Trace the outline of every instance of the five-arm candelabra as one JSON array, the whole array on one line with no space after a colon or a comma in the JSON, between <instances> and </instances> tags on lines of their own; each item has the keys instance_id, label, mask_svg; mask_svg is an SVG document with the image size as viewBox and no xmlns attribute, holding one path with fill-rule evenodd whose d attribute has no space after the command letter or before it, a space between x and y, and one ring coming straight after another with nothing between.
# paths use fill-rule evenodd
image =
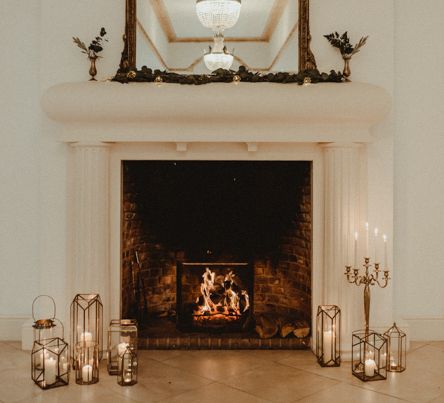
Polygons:
<instances>
[{"instance_id":1,"label":"five-arm candelabra","mask_svg":"<svg viewBox=\"0 0 444 403\"><path fill-rule=\"evenodd\" d=\"M373 271L369 272L373 266L370 262L370 258L365 257L363 267L365 268L365 272L361 274L359 268L352 268L352 266L346 266L345 274L349 283L359 286L364 285L364 301L365 323L365 330L367 334L369 330L370 304L371 299L370 286L378 285L381 289L387 287L389 279L389 269L381 270L379 263L375 263ZM383 271L383 276L381 279L380 274Z\"/></svg>"}]
</instances>

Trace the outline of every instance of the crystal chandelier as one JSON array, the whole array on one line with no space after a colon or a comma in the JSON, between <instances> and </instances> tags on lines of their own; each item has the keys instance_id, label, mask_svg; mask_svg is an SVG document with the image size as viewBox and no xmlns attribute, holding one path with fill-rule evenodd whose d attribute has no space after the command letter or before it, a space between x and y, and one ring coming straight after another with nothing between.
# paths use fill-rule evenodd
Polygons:
<instances>
[{"instance_id":1,"label":"crystal chandelier","mask_svg":"<svg viewBox=\"0 0 444 403\"><path fill-rule=\"evenodd\" d=\"M196 11L199 19L203 26L211 29L215 32L221 33L226 29L233 27L237 22L239 18L241 5L241 0L196 0Z\"/></svg>"},{"instance_id":2,"label":"crystal chandelier","mask_svg":"<svg viewBox=\"0 0 444 403\"><path fill-rule=\"evenodd\" d=\"M221 68L222 69L229 70L231 67L234 59L233 55L229 53L224 45L224 37L220 34L214 36L214 46L211 48L210 46L210 51L204 55L204 61L206 66L210 71L214 71Z\"/></svg>"}]
</instances>

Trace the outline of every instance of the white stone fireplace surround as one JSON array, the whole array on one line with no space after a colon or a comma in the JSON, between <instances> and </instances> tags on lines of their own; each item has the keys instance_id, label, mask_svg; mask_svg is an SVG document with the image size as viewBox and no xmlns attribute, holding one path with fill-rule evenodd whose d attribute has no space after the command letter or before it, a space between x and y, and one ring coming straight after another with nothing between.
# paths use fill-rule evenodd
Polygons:
<instances>
[{"instance_id":1,"label":"white stone fireplace surround","mask_svg":"<svg viewBox=\"0 0 444 403\"><path fill-rule=\"evenodd\" d=\"M313 161L313 232L312 309L314 318L319 304L338 304L342 310L342 351L350 351L352 330L362 328L361 295L356 288L348 285L343 274L347 258L351 254L352 234L366 219L366 198L367 190L366 167L367 158L366 145L374 140L370 128L383 119L390 108L391 98L382 88L362 83L322 84L303 86L264 83L216 84L201 86L185 86L165 84L160 87L148 84L88 83L60 84L48 90L43 99L43 106L48 116L60 124L60 140L73 146L73 160L68 179L73 185L74 198L71 209L72 232L66 237L70 247L70 255L65 307L76 293L99 292L103 300L105 323L120 316L120 238L121 160L278 160Z\"/></svg>"}]
</instances>

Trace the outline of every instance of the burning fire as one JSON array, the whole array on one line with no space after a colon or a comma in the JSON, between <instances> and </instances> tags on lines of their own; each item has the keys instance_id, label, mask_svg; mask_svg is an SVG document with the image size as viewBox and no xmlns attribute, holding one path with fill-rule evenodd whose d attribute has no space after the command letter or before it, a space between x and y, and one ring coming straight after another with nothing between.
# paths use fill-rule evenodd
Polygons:
<instances>
[{"instance_id":1,"label":"burning fire","mask_svg":"<svg viewBox=\"0 0 444 403\"><path fill-rule=\"evenodd\" d=\"M196 299L196 306L194 312L194 320L217 319L223 319L226 321L237 320L242 314L248 310L250 306L249 301L249 296L247 291L241 289L235 279L235 275L231 270L227 275L217 275L207 267L204 274L202 276L203 280L201 284L201 296Z\"/></svg>"}]
</instances>

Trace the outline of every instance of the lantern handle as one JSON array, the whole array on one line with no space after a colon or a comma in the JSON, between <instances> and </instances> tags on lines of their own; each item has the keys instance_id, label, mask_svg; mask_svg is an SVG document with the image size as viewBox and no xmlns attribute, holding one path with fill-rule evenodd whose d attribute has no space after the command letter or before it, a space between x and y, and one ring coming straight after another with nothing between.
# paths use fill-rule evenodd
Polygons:
<instances>
[{"instance_id":1,"label":"lantern handle","mask_svg":"<svg viewBox=\"0 0 444 403\"><path fill-rule=\"evenodd\" d=\"M34 322L36 322L35 313L35 304L38 299L43 297L47 297L48 298L52 301L53 305L53 316L50 318L48 319L54 320L56 315L56 306L55 301L51 296L47 295L39 295L33 300L32 307L32 315Z\"/></svg>"}]
</instances>

